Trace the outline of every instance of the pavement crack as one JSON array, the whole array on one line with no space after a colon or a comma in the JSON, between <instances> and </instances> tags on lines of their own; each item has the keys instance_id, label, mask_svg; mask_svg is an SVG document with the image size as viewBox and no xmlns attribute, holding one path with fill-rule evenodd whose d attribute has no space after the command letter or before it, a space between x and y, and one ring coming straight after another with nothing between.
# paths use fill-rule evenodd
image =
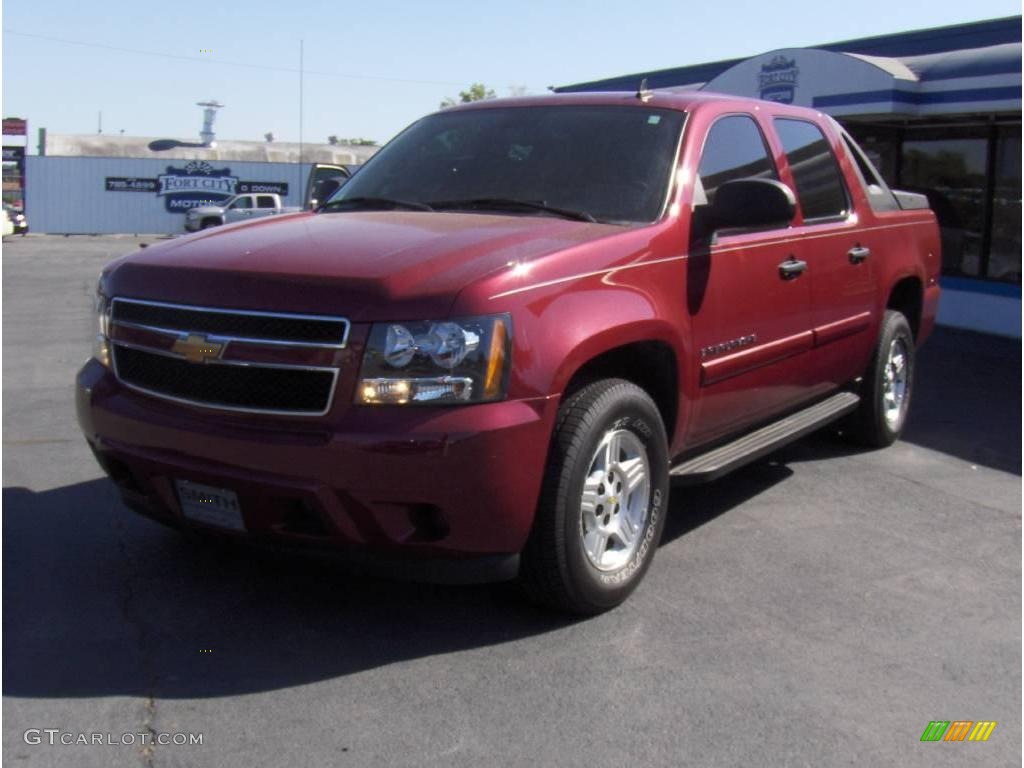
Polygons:
<instances>
[{"instance_id":1,"label":"pavement crack","mask_svg":"<svg viewBox=\"0 0 1024 768\"><path fill-rule=\"evenodd\" d=\"M155 680L151 680L150 691L146 699L144 706L145 715L143 722L144 732L149 734L149 738L145 744L140 748L140 752L143 764L148 768L153 768L154 764L155 748L157 733L154 727L156 716L156 701L153 695L153 690L155 687Z\"/></svg>"}]
</instances>

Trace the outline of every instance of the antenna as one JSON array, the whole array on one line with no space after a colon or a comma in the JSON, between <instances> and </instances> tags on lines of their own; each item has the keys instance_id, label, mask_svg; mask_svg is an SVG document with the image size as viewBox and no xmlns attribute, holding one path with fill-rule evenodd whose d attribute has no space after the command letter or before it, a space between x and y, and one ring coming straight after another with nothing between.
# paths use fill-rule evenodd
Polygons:
<instances>
[{"instance_id":1,"label":"antenna","mask_svg":"<svg viewBox=\"0 0 1024 768\"><path fill-rule=\"evenodd\" d=\"M645 103L653 97L653 92L647 88L647 78L643 78L638 90L635 95L640 100Z\"/></svg>"}]
</instances>

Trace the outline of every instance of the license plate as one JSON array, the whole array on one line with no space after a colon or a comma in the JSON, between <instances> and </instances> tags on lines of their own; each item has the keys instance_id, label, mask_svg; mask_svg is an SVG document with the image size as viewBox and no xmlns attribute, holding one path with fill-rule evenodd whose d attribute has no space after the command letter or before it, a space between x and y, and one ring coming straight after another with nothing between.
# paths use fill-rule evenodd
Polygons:
<instances>
[{"instance_id":1,"label":"license plate","mask_svg":"<svg viewBox=\"0 0 1024 768\"><path fill-rule=\"evenodd\" d=\"M245 531L239 503L236 493L232 491L183 480L177 480L176 485L183 514L186 518L207 524L235 531Z\"/></svg>"}]
</instances>

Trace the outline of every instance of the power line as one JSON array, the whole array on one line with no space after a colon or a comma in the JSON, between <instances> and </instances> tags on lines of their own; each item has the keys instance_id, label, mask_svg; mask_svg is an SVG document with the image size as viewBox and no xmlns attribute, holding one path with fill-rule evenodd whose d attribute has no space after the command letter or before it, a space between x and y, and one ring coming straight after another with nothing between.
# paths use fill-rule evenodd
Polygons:
<instances>
[{"instance_id":1,"label":"power line","mask_svg":"<svg viewBox=\"0 0 1024 768\"><path fill-rule=\"evenodd\" d=\"M100 43L81 41L4 29L2 34L37 39L52 42L100 49L123 53L170 59L211 63L235 67L296 74L300 70L293 68L234 61L207 57L192 56L116 46ZM311 70L306 69L304 74L309 74L358 80L381 81L410 84L431 85L450 87L465 87L466 83L409 79Z\"/></svg>"}]
</instances>

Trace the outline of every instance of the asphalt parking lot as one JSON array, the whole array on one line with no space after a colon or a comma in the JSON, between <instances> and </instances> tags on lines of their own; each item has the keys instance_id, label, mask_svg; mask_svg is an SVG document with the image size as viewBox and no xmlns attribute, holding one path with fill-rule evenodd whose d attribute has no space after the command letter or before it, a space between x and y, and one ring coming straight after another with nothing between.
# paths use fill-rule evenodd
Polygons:
<instances>
[{"instance_id":1,"label":"asphalt parking lot","mask_svg":"<svg viewBox=\"0 0 1024 768\"><path fill-rule=\"evenodd\" d=\"M571 621L532 610L508 586L444 587L362 579L305 559L195 544L122 508L81 439L74 417L71 381L90 350L92 293L102 264L154 238L28 236L3 244L3 757L20 766L623 766L867 766L1020 765L1021 742L1021 344L968 333L941 329L922 351L906 440L883 452L854 451L831 434L814 435L720 482L698 489L674 488L666 536L645 583L623 607L591 620ZM48 728L74 734L203 733L202 746L26 744L25 730ZM993 720L999 722L987 743L921 743L930 720Z\"/></svg>"}]
</instances>

